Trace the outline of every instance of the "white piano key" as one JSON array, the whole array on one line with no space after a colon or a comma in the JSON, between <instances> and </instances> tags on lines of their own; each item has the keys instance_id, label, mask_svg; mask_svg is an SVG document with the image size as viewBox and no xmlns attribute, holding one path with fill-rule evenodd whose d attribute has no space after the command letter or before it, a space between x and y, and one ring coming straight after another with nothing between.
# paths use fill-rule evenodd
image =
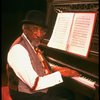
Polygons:
<instances>
[{"instance_id":1,"label":"white piano key","mask_svg":"<svg viewBox=\"0 0 100 100\"><path fill-rule=\"evenodd\" d=\"M94 87L95 82L90 80L85 77L81 76L77 77L73 77L71 78L83 84L93 88L94 89L95 89L95 85Z\"/></svg>"}]
</instances>

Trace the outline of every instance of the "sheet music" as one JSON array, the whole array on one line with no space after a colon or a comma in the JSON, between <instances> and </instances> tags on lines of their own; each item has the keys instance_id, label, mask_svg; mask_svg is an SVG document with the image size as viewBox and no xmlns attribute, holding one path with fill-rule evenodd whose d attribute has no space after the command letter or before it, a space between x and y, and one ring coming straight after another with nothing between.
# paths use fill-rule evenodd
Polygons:
<instances>
[{"instance_id":1,"label":"sheet music","mask_svg":"<svg viewBox=\"0 0 100 100\"><path fill-rule=\"evenodd\" d=\"M62 13L58 13L58 14L54 28L52 35L48 44L46 44L50 47L57 48L57 49L66 50L66 45L70 31L71 24L73 20L74 13L68 13L70 14Z\"/></svg>"},{"instance_id":2,"label":"sheet music","mask_svg":"<svg viewBox=\"0 0 100 100\"><path fill-rule=\"evenodd\" d=\"M88 52L89 46L91 40L94 23L94 19L95 21L94 16L95 18L95 13L76 13L74 19L73 24L70 35L69 40L69 44L68 42L69 46L67 50L68 50L68 51L73 53L82 55L86 56Z\"/></svg>"},{"instance_id":3,"label":"sheet music","mask_svg":"<svg viewBox=\"0 0 100 100\"><path fill-rule=\"evenodd\" d=\"M75 12L69 13L69 12L67 13L58 13L58 14L54 28L52 35L48 44L47 45L47 46L62 50L75 54L83 56L87 57L85 56L87 56L90 44L93 31L94 27L95 17L96 13L87 13L83 12L79 13L73 13Z\"/></svg>"}]
</instances>

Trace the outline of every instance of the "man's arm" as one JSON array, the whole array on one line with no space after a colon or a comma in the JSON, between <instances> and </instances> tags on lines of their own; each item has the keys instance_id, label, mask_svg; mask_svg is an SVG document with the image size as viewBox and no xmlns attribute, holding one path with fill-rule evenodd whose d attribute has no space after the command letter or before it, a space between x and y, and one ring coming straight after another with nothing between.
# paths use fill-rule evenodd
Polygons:
<instances>
[{"instance_id":1,"label":"man's arm","mask_svg":"<svg viewBox=\"0 0 100 100\"><path fill-rule=\"evenodd\" d=\"M56 66L51 66L51 68L55 73L55 71L59 71L63 77L67 77L80 76L80 74L76 71L66 67Z\"/></svg>"},{"instance_id":2,"label":"man's arm","mask_svg":"<svg viewBox=\"0 0 100 100\"><path fill-rule=\"evenodd\" d=\"M39 76L35 71L32 66L29 55L27 51L22 45L18 44L14 46L10 49L10 50L8 54L7 59L8 63L14 71L18 78L20 79L26 84L34 91L35 90L39 90L47 88L63 82L62 76L61 76L60 72L56 72L46 75L42 77Z\"/></svg>"}]
</instances>

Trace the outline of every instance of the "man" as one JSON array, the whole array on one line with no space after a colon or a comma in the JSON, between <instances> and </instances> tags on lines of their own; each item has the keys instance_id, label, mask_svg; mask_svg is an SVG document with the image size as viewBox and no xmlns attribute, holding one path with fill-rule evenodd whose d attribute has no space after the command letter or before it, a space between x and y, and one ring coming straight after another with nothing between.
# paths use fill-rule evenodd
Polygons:
<instances>
[{"instance_id":1,"label":"man","mask_svg":"<svg viewBox=\"0 0 100 100\"><path fill-rule=\"evenodd\" d=\"M33 11L29 11L26 15L25 20L22 21L22 28L23 32L21 36L17 39L15 40L10 49L7 56L8 65L7 67L9 84L10 94L13 100L53 100L67 100L62 98L61 98L51 95L51 94L48 89L51 87L52 87L63 82L62 76L66 77L77 76L79 75L79 73L73 70L67 68L63 68L56 66L52 66L50 70L50 68L48 68L48 64L45 60L41 52L38 48L39 43L40 45L41 40L45 34L45 27L46 29L45 22L45 14L41 12L36 10L31 10Z\"/></svg>"}]
</instances>

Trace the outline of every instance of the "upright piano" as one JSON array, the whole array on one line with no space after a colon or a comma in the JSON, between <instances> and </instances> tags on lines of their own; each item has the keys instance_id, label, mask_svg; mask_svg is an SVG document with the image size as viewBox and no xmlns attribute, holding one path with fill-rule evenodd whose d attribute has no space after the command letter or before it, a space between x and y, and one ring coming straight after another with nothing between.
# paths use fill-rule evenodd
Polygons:
<instances>
[{"instance_id":1,"label":"upright piano","mask_svg":"<svg viewBox=\"0 0 100 100\"><path fill-rule=\"evenodd\" d=\"M79 77L73 77L67 78L69 77L64 77L64 82L60 85L63 87L70 90L71 91L75 94L75 96L74 100L98 100L99 98L99 93L98 95L99 89L99 10L99 1L97 0L48 0L47 5L47 16L46 23L48 27L47 33L46 36L41 43L41 45L39 46L42 51L48 62L49 63L54 65L58 65L63 67L67 67L75 70L79 72L82 75ZM74 55L62 50L52 48L47 46L47 44L49 41L54 27L55 21L57 17L57 13L61 11L62 12L73 12L71 11L78 12L97 12L96 22L92 37L92 40L90 46L88 57L86 57L86 58Z\"/></svg>"}]
</instances>

